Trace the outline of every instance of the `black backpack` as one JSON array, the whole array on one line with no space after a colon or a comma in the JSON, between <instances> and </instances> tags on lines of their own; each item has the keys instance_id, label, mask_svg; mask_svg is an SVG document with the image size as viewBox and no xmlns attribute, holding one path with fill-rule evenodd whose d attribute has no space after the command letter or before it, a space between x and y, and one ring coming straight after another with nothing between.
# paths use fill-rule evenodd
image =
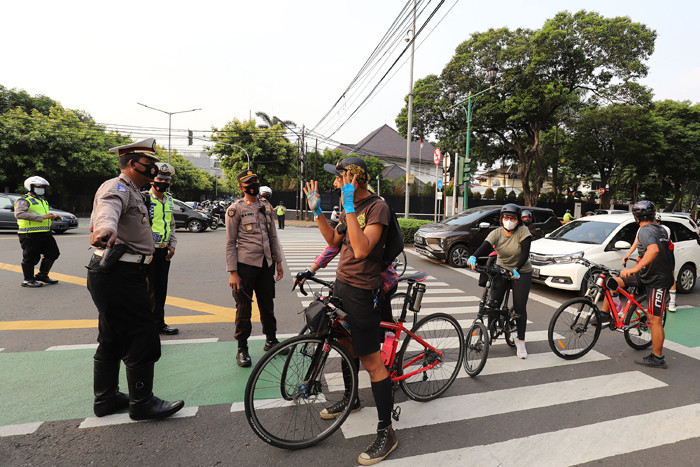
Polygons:
<instances>
[{"instance_id":1,"label":"black backpack","mask_svg":"<svg viewBox=\"0 0 700 467\"><path fill-rule=\"evenodd\" d=\"M381 259L372 257L367 258L381 263L382 271L390 266L396 258L404 249L404 238L395 213L391 207L383 200L382 200L389 208L390 212L390 216L386 240ZM370 202L376 199L382 199L376 195L371 195L360 203L355 209L358 211ZM343 240L348 248L352 249L348 242Z\"/></svg>"}]
</instances>

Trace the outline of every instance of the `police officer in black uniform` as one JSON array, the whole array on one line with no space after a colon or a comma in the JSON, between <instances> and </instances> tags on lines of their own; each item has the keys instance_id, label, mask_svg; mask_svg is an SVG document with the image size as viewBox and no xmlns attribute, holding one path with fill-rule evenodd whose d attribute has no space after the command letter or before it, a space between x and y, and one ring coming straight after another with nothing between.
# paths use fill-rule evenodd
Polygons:
<instances>
[{"instance_id":1,"label":"police officer in black uniform","mask_svg":"<svg viewBox=\"0 0 700 467\"><path fill-rule=\"evenodd\" d=\"M103 183L95 195L91 220L90 244L97 248L88 265L87 285L99 313L98 326L98 347L94 357L94 411L98 418L129 407L129 417L135 420L158 419L172 415L184 406L184 401L166 402L153 395L154 363L159 360L161 352L158 328L159 320L152 311L152 304L147 284L147 268L152 258L155 246L146 206L139 189L153 180L157 173L154 138L149 139L110 149L119 154L120 175ZM118 386L120 360L124 362L129 389L129 397L119 391Z\"/></svg>"}]
</instances>

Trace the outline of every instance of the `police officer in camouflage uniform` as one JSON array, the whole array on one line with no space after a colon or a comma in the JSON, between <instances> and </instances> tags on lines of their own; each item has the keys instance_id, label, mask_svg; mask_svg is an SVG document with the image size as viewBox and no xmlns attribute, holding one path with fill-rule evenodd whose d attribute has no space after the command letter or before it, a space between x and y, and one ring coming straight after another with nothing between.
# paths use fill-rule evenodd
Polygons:
<instances>
[{"instance_id":1,"label":"police officer in camouflage uniform","mask_svg":"<svg viewBox=\"0 0 700 467\"><path fill-rule=\"evenodd\" d=\"M275 280L279 281L283 278L282 256L272 216L272 206L266 199L258 197L260 186L258 176L250 170L245 170L237 176L240 190L244 193L244 197L231 204L226 212L226 255L227 269L230 273L229 282L236 304L236 330L234 336L238 342L237 364L242 367L249 367L251 363L247 342L252 330L251 320L253 292L257 301L266 342L264 348L265 352L278 343L276 336L276 320L274 314L274 304Z\"/></svg>"},{"instance_id":2,"label":"police officer in camouflage uniform","mask_svg":"<svg viewBox=\"0 0 700 467\"><path fill-rule=\"evenodd\" d=\"M25 180L24 185L28 193L16 201L14 208L14 215L17 220L19 241L23 251L22 268L24 279L21 286L35 288L47 284L54 284L59 281L49 278L48 274L53 264L60 254L59 249L50 229L52 219L60 220L62 216L50 212L48 203L43 197L49 185L47 180L38 176L33 176ZM34 276L34 267L41 258L41 262L38 275Z\"/></svg>"},{"instance_id":3,"label":"police officer in camouflage uniform","mask_svg":"<svg viewBox=\"0 0 700 467\"><path fill-rule=\"evenodd\" d=\"M149 287L153 301L153 312L159 320L158 327L160 333L170 335L178 334L178 328L167 325L164 320L164 308L167 295L168 278L171 259L175 253L177 241L175 233L175 219L173 215L174 206L172 196L168 191L171 179L175 172L174 168L171 164L158 162L158 173L151 185L150 191L143 193L144 199L149 210L149 217L155 245L154 255L148 270Z\"/></svg>"},{"instance_id":4,"label":"police officer in camouflage uniform","mask_svg":"<svg viewBox=\"0 0 700 467\"><path fill-rule=\"evenodd\" d=\"M160 419L172 415L184 406L184 401L168 402L153 395L154 364L161 357L160 338L147 283L147 269L154 252L154 240L148 218L148 211L139 189L154 179L158 170L154 138L149 139L109 149L119 154L120 175L103 183L95 195L91 220L90 244L96 249L88 265L87 287L98 310L98 347L94 357L94 413L100 417L128 408L130 418L135 420ZM129 397L118 391L120 361L124 361L129 389Z\"/></svg>"}]
</instances>

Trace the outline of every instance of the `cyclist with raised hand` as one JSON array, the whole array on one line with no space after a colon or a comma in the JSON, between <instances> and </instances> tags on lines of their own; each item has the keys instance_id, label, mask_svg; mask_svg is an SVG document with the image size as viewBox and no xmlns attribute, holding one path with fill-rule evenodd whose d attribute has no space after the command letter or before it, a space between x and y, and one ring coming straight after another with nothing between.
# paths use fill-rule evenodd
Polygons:
<instances>
[{"instance_id":1,"label":"cyclist with raised hand","mask_svg":"<svg viewBox=\"0 0 700 467\"><path fill-rule=\"evenodd\" d=\"M378 308L378 297L382 284L381 265L382 251L386 240L390 218L389 206L378 197L367 190L368 172L364 161L358 157L349 157L339 161L337 165L325 164L323 169L335 175L334 187L342 189L344 211L340 216L338 227L332 229L321 210L317 181L307 182L304 191L307 196L310 209L314 211L317 224L324 238L330 247L341 247L340 257L333 294L341 299L344 311L350 316L349 324L352 336L352 353L361 360L370 377L372 390L379 417L376 440L357 458L361 465L372 465L385 459L397 446L398 442L391 423L393 404L392 382L380 354L381 317ZM340 407L332 406L323 410L321 414L324 418L335 413L340 414L345 406L350 403L359 405L359 401L351 401L344 397Z\"/></svg>"},{"instance_id":2,"label":"cyclist with raised hand","mask_svg":"<svg viewBox=\"0 0 700 467\"><path fill-rule=\"evenodd\" d=\"M517 357L523 359L527 358L525 339L527 316L526 306L531 286L533 269L529 257L532 236L529 229L522 224L520 207L512 202L503 206L500 211L500 220L501 226L489 233L482 245L468 259L467 263L470 268L475 269L477 257L489 255L495 247L497 254L496 264L510 271L513 279L512 284L514 312L519 315L516 319L517 327L516 353ZM487 305L491 315L500 306L508 284L505 278L496 276L492 285L491 292Z\"/></svg>"},{"instance_id":3,"label":"cyclist with raised hand","mask_svg":"<svg viewBox=\"0 0 700 467\"><path fill-rule=\"evenodd\" d=\"M637 286L641 283L645 286L648 297L648 305L647 309L651 331L652 343L652 353L640 360L635 360L635 363L652 367L663 368L667 367L663 354L663 345L665 337L663 326L663 321L669 289L674 283L674 275L675 259L670 248L668 235L662 227L654 222L656 212L654 204L649 201L639 201L633 207L632 212L640 227L637 236L637 246L639 254L639 259L634 268L623 269L615 279L621 287Z\"/></svg>"}]
</instances>

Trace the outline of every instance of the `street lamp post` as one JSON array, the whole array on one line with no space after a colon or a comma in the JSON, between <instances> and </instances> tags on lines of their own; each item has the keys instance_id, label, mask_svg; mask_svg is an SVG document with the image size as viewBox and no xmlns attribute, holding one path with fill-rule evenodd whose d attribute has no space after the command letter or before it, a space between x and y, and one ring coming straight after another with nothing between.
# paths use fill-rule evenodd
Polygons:
<instances>
[{"instance_id":1,"label":"street lamp post","mask_svg":"<svg viewBox=\"0 0 700 467\"><path fill-rule=\"evenodd\" d=\"M159 109L137 102L137 104L153 110L155 110L163 113L168 114L169 118L168 139L168 163L170 163L171 149L171 123L172 115L176 114L196 111L201 110L200 108L180 111L173 112L169 112Z\"/></svg>"},{"instance_id":2,"label":"street lamp post","mask_svg":"<svg viewBox=\"0 0 700 467\"><path fill-rule=\"evenodd\" d=\"M492 66L487 68L488 74L488 78L490 83L490 87L474 94L470 90L467 97L455 103L456 97L456 91L450 90L448 94L448 97L452 106L459 105L465 112L467 123L466 145L465 158L465 167L463 172L464 180L464 209L468 209L468 190L470 178L469 168L470 158L470 138L471 130L472 108L472 104L475 99L486 92L492 91L496 77L498 72L498 68ZM466 109L463 104L466 100L467 105Z\"/></svg>"}]
</instances>

